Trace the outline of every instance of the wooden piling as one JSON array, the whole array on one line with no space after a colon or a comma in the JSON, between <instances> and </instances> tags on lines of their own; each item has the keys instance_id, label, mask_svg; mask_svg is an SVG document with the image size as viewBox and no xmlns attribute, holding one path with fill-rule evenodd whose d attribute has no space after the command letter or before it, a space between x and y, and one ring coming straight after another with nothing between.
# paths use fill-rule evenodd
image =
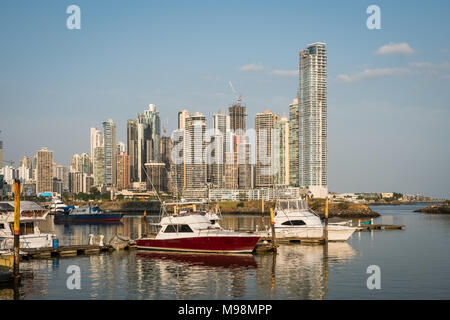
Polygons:
<instances>
[{"instance_id":1,"label":"wooden piling","mask_svg":"<svg viewBox=\"0 0 450 320\"><path fill-rule=\"evenodd\" d=\"M275 225L274 219L274 215L273 208L270 208L270 217L271 221L272 239L272 245L275 251L277 247L275 228L274 223Z\"/></svg>"},{"instance_id":2,"label":"wooden piling","mask_svg":"<svg viewBox=\"0 0 450 320\"><path fill-rule=\"evenodd\" d=\"M325 229L324 233L325 243L327 246L328 242L328 196L326 197L325 206Z\"/></svg>"},{"instance_id":3,"label":"wooden piling","mask_svg":"<svg viewBox=\"0 0 450 320\"><path fill-rule=\"evenodd\" d=\"M13 277L18 280L19 277L19 261L20 239L20 180L15 179L14 184L14 254Z\"/></svg>"},{"instance_id":4,"label":"wooden piling","mask_svg":"<svg viewBox=\"0 0 450 320\"><path fill-rule=\"evenodd\" d=\"M147 234L147 226L146 211L144 211L143 220L143 232L144 238Z\"/></svg>"}]
</instances>

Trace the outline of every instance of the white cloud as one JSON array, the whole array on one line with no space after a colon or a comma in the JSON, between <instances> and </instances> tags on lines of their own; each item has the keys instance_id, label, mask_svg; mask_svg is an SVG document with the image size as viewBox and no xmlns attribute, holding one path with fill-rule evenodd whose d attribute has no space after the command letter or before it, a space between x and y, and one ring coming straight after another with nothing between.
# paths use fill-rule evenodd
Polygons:
<instances>
[{"instance_id":1,"label":"white cloud","mask_svg":"<svg viewBox=\"0 0 450 320\"><path fill-rule=\"evenodd\" d=\"M357 82L366 79L375 78L406 75L412 72L407 68L379 68L377 69L367 69L361 72L356 73L352 75L338 75L337 78L343 82L349 83L353 82Z\"/></svg>"},{"instance_id":2,"label":"white cloud","mask_svg":"<svg viewBox=\"0 0 450 320\"><path fill-rule=\"evenodd\" d=\"M275 69L271 71L270 74L281 76L285 76L290 77L298 76L298 70L285 70Z\"/></svg>"},{"instance_id":3,"label":"white cloud","mask_svg":"<svg viewBox=\"0 0 450 320\"><path fill-rule=\"evenodd\" d=\"M414 50L410 47L408 43L404 42L405 43L395 43L391 42L388 44L384 45L379 48L376 52L377 55L406 55L413 54Z\"/></svg>"},{"instance_id":4,"label":"white cloud","mask_svg":"<svg viewBox=\"0 0 450 320\"><path fill-rule=\"evenodd\" d=\"M243 66L239 69L242 71L257 71L262 70L265 68L260 64L248 64Z\"/></svg>"}]
</instances>

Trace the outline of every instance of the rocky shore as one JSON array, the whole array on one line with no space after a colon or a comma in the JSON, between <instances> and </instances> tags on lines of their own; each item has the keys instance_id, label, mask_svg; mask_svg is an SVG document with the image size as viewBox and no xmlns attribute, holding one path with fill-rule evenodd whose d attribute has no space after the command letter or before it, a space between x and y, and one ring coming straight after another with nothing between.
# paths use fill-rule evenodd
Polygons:
<instances>
[{"instance_id":1,"label":"rocky shore","mask_svg":"<svg viewBox=\"0 0 450 320\"><path fill-rule=\"evenodd\" d=\"M334 217L341 218L375 218L380 216L380 214L374 211L366 205L364 204L345 202L336 203L330 202L329 205L329 210L328 210L330 218ZM311 208L323 218L325 214L325 201L321 201L320 204L314 203L310 204Z\"/></svg>"},{"instance_id":2,"label":"rocky shore","mask_svg":"<svg viewBox=\"0 0 450 320\"><path fill-rule=\"evenodd\" d=\"M145 210L147 214L156 214L160 212L160 205L159 201L106 201L108 202L91 203L91 205L98 205L100 209L105 211L120 212L127 214L142 214ZM218 203L222 214L227 215L270 215L270 208L275 206L275 201L266 201L264 204L264 212L261 211L261 201L226 201ZM380 216L378 213L372 210L366 205L347 202L335 203L330 201L329 206L329 217L348 218L374 218ZM309 201L309 207L322 217L324 216L325 208L325 202L322 198ZM209 208L214 208L217 204L211 203ZM86 205L89 203L75 203L78 205Z\"/></svg>"},{"instance_id":3,"label":"rocky shore","mask_svg":"<svg viewBox=\"0 0 450 320\"><path fill-rule=\"evenodd\" d=\"M419 212L433 214L450 214L450 204L447 203L445 204L431 205L424 208L415 210L414 212Z\"/></svg>"}]
</instances>

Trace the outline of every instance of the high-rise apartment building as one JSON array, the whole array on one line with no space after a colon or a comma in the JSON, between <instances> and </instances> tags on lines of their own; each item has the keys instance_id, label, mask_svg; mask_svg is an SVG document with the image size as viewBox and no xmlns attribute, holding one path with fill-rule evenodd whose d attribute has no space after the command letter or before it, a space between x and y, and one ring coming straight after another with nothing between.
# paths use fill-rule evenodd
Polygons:
<instances>
[{"instance_id":1,"label":"high-rise apartment building","mask_svg":"<svg viewBox=\"0 0 450 320\"><path fill-rule=\"evenodd\" d=\"M295 187L299 187L299 158L300 154L299 149L299 109L298 98L295 98L292 104L289 105L289 161L289 185Z\"/></svg>"},{"instance_id":2,"label":"high-rise apartment building","mask_svg":"<svg viewBox=\"0 0 450 320\"><path fill-rule=\"evenodd\" d=\"M230 122L231 130L237 134L240 135L245 134L247 126L246 127L247 117L246 107L241 105L239 100L238 102L230 107L229 108Z\"/></svg>"},{"instance_id":3,"label":"high-rise apartment building","mask_svg":"<svg viewBox=\"0 0 450 320\"><path fill-rule=\"evenodd\" d=\"M194 194L200 197L206 195L207 179L207 152L206 129L206 117L202 114L197 112L193 115L189 114L185 109L178 113L178 130L174 131L173 136L173 140L174 146L172 150L172 159L174 163L174 167L175 171L174 176L174 184L176 188L175 193L194 196Z\"/></svg>"},{"instance_id":4,"label":"high-rise apartment building","mask_svg":"<svg viewBox=\"0 0 450 320\"><path fill-rule=\"evenodd\" d=\"M185 123L187 135L187 141L186 154L187 158L186 169L186 189L202 189L206 188L207 176L207 168L206 149L207 145L206 140L206 117L197 111L195 114L187 118Z\"/></svg>"},{"instance_id":5,"label":"high-rise apartment building","mask_svg":"<svg viewBox=\"0 0 450 320\"><path fill-rule=\"evenodd\" d=\"M290 161L289 163L290 155L289 151L290 142L289 138L290 134L289 120L285 117L282 117L280 121L276 122L274 125L274 134L276 134L276 138L274 140L273 156L275 168L274 177L276 186L288 186L290 177L289 173L290 169Z\"/></svg>"},{"instance_id":6,"label":"high-rise apartment building","mask_svg":"<svg viewBox=\"0 0 450 320\"><path fill-rule=\"evenodd\" d=\"M124 152L122 150L118 156L117 171L117 186L118 190L126 189L130 187L130 167L129 156Z\"/></svg>"},{"instance_id":7,"label":"high-rise apartment building","mask_svg":"<svg viewBox=\"0 0 450 320\"><path fill-rule=\"evenodd\" d=\"M258 113L255 119L256 141L256 187L274 187L274 177L276 166L273 162L273 149L274 127L275 123L279 121L279 116L267 110L262 113Z\"/></svg>"},{"instance_id":8,"label":"high-rise apartment building","mask_svg":"<svg viewBox=\"0 0 450 320\"><path fill-rule=\"evenodd\" d=\"M143 114L138 114L137 120L128 120L127 125L127 152L130 158L130 173L132 182L146 182L146 178L145 163L150 163L154 162L159 163L161 160L160 142L161 138L161 134L160 115L154 104L150 104L147 110L145 110Z\"/></svg>"},{"instance_id":9,"label":"high-rise apartment building","mask_svg":"<svg viewBox=\"0 0 450 320\"><path fill-rule=\"evenodd\" d=\"M20 160L20 167L26 167L28 169L32 169L32 161L29 157L25 156Z\"/></svg>"},{"instance_id":10,"label":"high-rise apartment building","mask_svg":"<svg viewBox=\"0 0 450 320\"><path fill-rule=\"evenodd\" d=\"M103 146L103 135L101 131L97 129L92 127L91 129L90 127L90 156L93 162L95 150L96 147Z\"/></svg>"},{"instance_id":11,"label":"high-rise apartment building","mask_svg":"<svg viewBox=\"0 0 450 320\"><path fill-rule=\"evenodd\" d=\"M327 80L327 58L325 44L319 42L308 45L305 50L301 50L299 54L299 89L298 93L299 113L299 186L304 187L308 187L317 196L326 196L327 192Z\"/></svg>"},{"instance_id":12,"label":"high-rise apartment building","mask_svg":"<svg viewBox=\"0 0 450 320\"><path fill-rule=\"evenodd\" d=\"M104 143L105 165L105 186L112 188L116 187L117 181L116 172L117 174L117 155L116 132L116 126L115 122L111 119L103 122L104 136Z\"/></svg>"},{"instance_id":13,"label":"high-rise apartment building","mask_svg":"<svg viewBox=\"0 0 450 320\"><path fill-rule=\"evenodd\" d=\"M129 157L130 165L130 181L134 182L138 181L138 173L137 171L139 167L138 164L137 152L138 148L137 124L137 122L135 119L131 119L127 121L127 153Z\"/></svg>"},{"instance_id":14,"label":"high-rise apartment building","mask_svg":"<svg viewBox=\"0 0 450 320\"><path fill-rule=\"evenodd\" d=\"M105 150L104 146L97 146L94 150L94 161L93 166L94 186L99 187L103 186L105 183Z\"/></svg>"},{"instance_id":15,"label":"high-rise apartment building","mask_svg":"<svg viewBox=\"0 0 450 320\"><path fill-rule=\"evenodd\" d=\"M52 172L53 156L53 152L48 150L47 148L41 148L37 153L36 178L36 193L38 194L44 192L53 192L53 176Z\"/></svg>"}]
</instances>

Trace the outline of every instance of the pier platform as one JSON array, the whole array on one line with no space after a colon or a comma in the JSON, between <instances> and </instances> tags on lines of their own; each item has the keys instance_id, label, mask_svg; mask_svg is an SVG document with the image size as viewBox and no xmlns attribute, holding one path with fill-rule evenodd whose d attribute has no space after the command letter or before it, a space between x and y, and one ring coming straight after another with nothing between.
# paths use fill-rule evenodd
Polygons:
<instances>
[{"instance_id":1,"label":"pier platform","mask_svg":"<svg viewBox=\"0 0 450 320\"><path fill-rule=\"evenodd\" d=\"M405 225L398 225L380 224L362 224L359 226L357 226L357 231L362 231L381 230L403 230L405 229Z\"/></svg>"},{"instance_id":2,"label":"pier platform","mask_svg":"<svg viewBox=\"0 0 450 320\"><path fill-rule=\"evenodd\" d=\"M50 248L28 249L21 249L22 252L26 252L24 258L43 258L62 257L75 256L85 254L87 255L92 254L98 254L102 252L113 251L113 247L110 245L98 246L100 245L74 245L72 246L63 246L56 248L48 247Z\"/></svg>"}]
</instances>

